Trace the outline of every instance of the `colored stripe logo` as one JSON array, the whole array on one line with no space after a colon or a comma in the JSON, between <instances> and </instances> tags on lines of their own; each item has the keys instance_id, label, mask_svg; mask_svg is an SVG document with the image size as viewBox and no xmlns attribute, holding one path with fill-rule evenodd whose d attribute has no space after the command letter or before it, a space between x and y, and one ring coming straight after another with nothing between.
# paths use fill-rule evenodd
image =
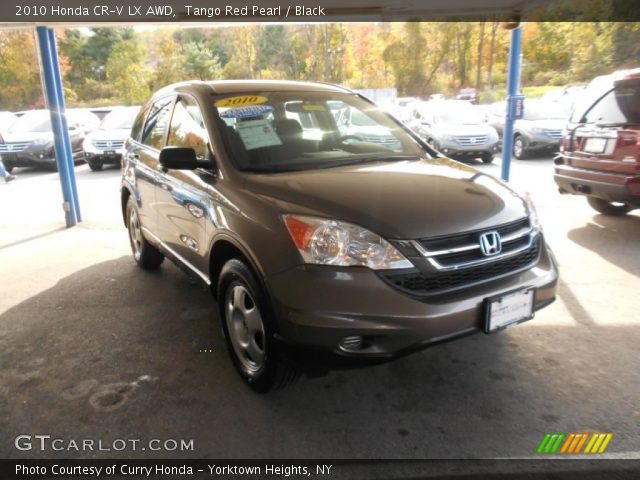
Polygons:
<instances>
[{"instance_id":1,"label":"colored stripe logo","mask_svg":"<svg viewBox=\"0 0 640 480\"><path fill-rule=\"evenodd\" d=\"M582 432L580 433L546 433L538 446L537 451L538 454L598 454L604 453L614 435L611 433L588 433Z\"/></svg>"}]
</instances>

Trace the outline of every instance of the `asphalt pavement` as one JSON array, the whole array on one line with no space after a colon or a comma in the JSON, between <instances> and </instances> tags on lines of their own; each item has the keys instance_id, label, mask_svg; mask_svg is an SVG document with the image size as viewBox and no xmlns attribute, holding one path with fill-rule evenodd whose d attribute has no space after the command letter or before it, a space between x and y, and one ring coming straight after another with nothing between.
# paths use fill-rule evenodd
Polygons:
<instances>
[{"instance_id":1,"label":"asphalt pavement","mask_svg":"<svg viewBox=\"0 0 640 480\"><path fill-rule=\"evenodd\" d=\"M208 292L167 261L157 273L142 272L133 262L120 214L118 168L93 173L85 166L76 167L83 221L77 228L64 229L60 184L55 173L16 168L17 180L0 187L0 458L150 457L392 459L425 458L537 458L536 448L546 432L613 432L613 438L603 458L640 458L640 314L639 213L620 218L605 217L591 210L584 198L559 195L552 180L552 159L540 158L512 163L512 183L518 190L531 192L550 243L561 265L559 299L529 322L494 335L476 335L425 350L390 363L364 369L334 371L262 396L252 393L236 375L226 353L213 300ZM47 435L65 440L95 439L112 446L115 439L140 439L139 450L78 452L71 450L16 449L17 435ZM185 441L193 449L151 451L147 439ZM499 176L499 161L492 165L475 164L479 169Z\"/></svg>"}]
</instances>

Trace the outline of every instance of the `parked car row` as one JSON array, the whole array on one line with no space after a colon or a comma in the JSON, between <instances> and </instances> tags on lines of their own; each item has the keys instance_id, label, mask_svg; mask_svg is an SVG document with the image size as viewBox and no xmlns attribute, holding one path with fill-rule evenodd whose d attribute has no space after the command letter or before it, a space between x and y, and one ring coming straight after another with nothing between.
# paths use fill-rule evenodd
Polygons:
<instances>
[{"instance_id":1,"label":"parked car row","mask_svg":"<svg viewBox=\"0 0 640 480\"><path fill-rule=\"evenodd\" d=\"M66 109L66 118L74 162L87 161L92 170L100 170L105 163L120 163L124 141L128 137L131 125L140 107L110 107L98 109ZM18 115L10 112L0 112L0 156L7 171L11 172L16 167L37 167L57 170L54 146L54 139L49 110L31 110L22 112Z\"/></svg>"}]
</instances>

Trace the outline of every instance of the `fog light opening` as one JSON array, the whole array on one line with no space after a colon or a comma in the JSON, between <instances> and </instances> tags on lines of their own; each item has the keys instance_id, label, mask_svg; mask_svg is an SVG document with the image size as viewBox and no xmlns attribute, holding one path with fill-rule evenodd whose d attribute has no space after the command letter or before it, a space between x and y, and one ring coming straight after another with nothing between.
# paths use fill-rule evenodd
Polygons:
<instances>
[{"instance_id":1,"label":"fog light opening","mask_svg":"<svg viewBox=\"0 0 640 480\"><path fill-rule=\"evenodd\" d=\"M364 340L362 336L357 335L345 337L340 341L339 345L342 350L349 351L354 351L361 350L364 346Z\"/></svg>"}]
</instances>

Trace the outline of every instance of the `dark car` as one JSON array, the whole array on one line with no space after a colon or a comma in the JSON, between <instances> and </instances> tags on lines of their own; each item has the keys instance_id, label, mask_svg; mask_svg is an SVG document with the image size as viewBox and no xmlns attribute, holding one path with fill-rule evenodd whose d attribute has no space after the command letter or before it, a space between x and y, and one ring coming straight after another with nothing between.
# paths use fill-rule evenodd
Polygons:
<instances>
[{"instance_id":1,"label":"dark car","mask_svg":"<svg viewBox=\"0 0 640 480\"><path fill-rule=\"evenodd\" d=\"M514 121L513 156L518 159L524 159L533 154L557 153L568 117L566 109L558 103L535 99L526 99L524 103L524 114L522 119ZM502 138L506 112L506 102L502 101L492 104L488 111L487 122L495 128Z\"/></svg>"},{"instance_id":2,"label":"dark car","mask_svg":"<svg viewBox=\"0 0 640 480\"><path fill-rule=\"evenodd\" d=\"M258 392L285 381L308 356L359 363L389 359L439 342L482 331L489 333L531 318L535 311L554 301L558 272L531 204L498 179L441 156L395 119L377 109L376 105L341 87L303 82L249 81L186 82L161 89L143 106L127 140L122 179L122 209L136 263L147 269L158 268L166 256L211 287L217 302L229 354L239 374ZM398 140L384 145L341 132L331 109L337 106L357 110Z\"/></svg>"},{"instance_id":3,"label":"dark car","mask_svg":"<svg viewBox=\"0 0 640 480\"><path fill-rule=\"evenodd\" d=\"M587 196L588 203L598 212L608 215L623 215L633 209L640 208L640 69L634 69L596 78L589 85L575 107L568 130L560 148L560 154L555 160L555 180L561 192Z\"/></svg>"},{"instance_id":4,"label":"dark car","mask_svg":"<svg viewBox=\"0 0 640 480\"><path fill-rule=\"evenodd\" d=\"M14 167L44 167L52 169L57 169L54 147L54 141L50 118L50 112L46 110L32 110L23 114L3 133L0 142L0 155L7 170L12 171ZM88 111L79 109L69 109L67 113L67 122L73 155L75 161L83 160L82 144L85 135L99 124L99 119L93 114Z\"/></svg>"},{"instance_id":5,"label":"dark car","mask_svg":"<svg viewBox=\"0 0 640 480\"><path fill-rule=\"evenodd\" d=\"M129 135L133 122L139 111L140 107L135 106L133 107L118 107L111 110L103 119L99 126L85 137L83 144L84 157L91 170L98 171L102 169L104 164L115 164L120 165L125 141Z\"/></svg>"}]
</instances>

